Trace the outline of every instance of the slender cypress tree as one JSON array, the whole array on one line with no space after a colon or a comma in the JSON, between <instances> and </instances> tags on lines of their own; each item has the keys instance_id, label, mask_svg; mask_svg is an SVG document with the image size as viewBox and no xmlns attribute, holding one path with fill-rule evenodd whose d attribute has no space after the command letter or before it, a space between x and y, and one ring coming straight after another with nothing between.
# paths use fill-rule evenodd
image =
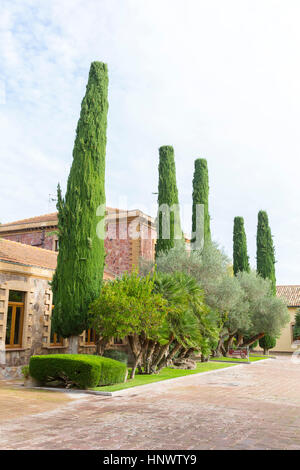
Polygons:
<instances>
[{"instance_id":1,"label":"slender cypress tree","mask_svg":"<svg viewBox=\"0 0 300 470\"><path fill-rule=\"evenodd\" d=\"M176 172L174 154L174 150L172 146L163 146L159 148L159 173L158 196L158 204L159 208L158 215L158 219L156 251L156 256L161 252L165 252L177 245L177 242L182 242L182 234L180 220L178 194L176 179ZM168 225L168 219L169 218L170 222ZM166 228L166 233L163 229Z\"/></svg>"},{"instance_id":2,"label":"slender cypress tree","mask_svg":"<svg viewBox=\"0 0 300 470\"><path fill-rule=\"evenodd\" d=\"M107 99L108 85L108 73L106 64L99 62L93 62L90 68L89 77L85 96L82 101L80 117L77 127L73 155L73 161L68 180L65 199L62 198L60 187L58 187L58 206L59 251L56 270L52 285L54 296L53 326L56 332L70 339L70 352L77 352L77 337L87 326L87 314L90 303L99 295L102 282L105 256L104 251L104 236L99 237L96 232L97 224L103 219L105 203L105 164L107 119L108 103ZM102 219L96 215L98 207L102 208Z\"/></svg>"},{"instance_id":3,"label":"slender cypress tree","mask_svg":"<svg viewBox=\"0 0 300 470\"><path fill-rule=\"evenodd\" d=\"M247 243L243 217L234 217L233 244L233 268L235 276L239 272L244 272L242 271L250 272L249 258L247 251Z\"/></svg>"},{"instance_id":4,"label":"slender cypress tree","mask_svg":"<svg viewBox=\"0 0 300 470\"><path fill-rule=\"evenodd\" d=\"M204 207L203 233L204 237L204 246L211 242L210 220L209 209L209 183L208 170L207 159L200 158L195 160L194 165L193 188L193 192L192 196L193 200L192 213L192 231L194 235L192 241L195 247L200 246L202 240L197 240L197 226L197 205L202 204Z\"/></svg>"},{"instance_id":5,"label":"slender cypress tree","mask_svg":"<svg viewBox=\"0 0 300 470\"><path fill-rule=\"evenodd\" d=\"M276 287L275 264L275 252L274 247L273 240L267 214L265 211L260 211L258 214L257 237L257 271L263 278L267 278L271 281L272 293L276 296Z\"/></svg>"}]
</instances>

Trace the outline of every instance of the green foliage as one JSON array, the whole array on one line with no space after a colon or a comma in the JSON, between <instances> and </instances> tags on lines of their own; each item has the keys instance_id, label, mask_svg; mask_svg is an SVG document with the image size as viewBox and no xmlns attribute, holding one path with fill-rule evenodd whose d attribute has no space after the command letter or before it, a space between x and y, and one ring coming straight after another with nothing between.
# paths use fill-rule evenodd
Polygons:
<instances>
[{"instance_id":1,"label":"green foliage","mask_svg":"<svg viewBox=\"0 0 300 470\"><path fill-rule=\"evenodd\" d=\"M89 323L102 337L109 338L116 336L122 338L129 335L138 335L142 333L147 337L152 338L156 337L161 324L167 312L167 303L159 293L153 293L154 287L154 280L150 274L145 277L140 277L136 271L130 274L125 273L122 277L105 283L102 288L100 297L93 302L90 306L89 313Z\"/></svg>"},{"instance_id":2,"label":"green foliage","mask_svg":"<svg viewBox=\"0 0 300 470\"><path fill-rule=\"evenodd\" d=\"M276 295L275 257L275 253L272 235L271 230L269 226L268 216L265 211L260 211L258 214L257 237L257 271L262 277L271 281L271 288L273 295Z\"/></svg>"},{"instance_id":3,"label":"green foliage","mask_svg":"<svg viewBox=\"0 0 300 470\"><path fill-rule=\"evenodd\" d=\"M244 331L241 332L249 336L253 336L259 333L264 333L271 336L279 336L281 329L290 321L289 313L285 302L277 297L274 297L270 291L270 280L261 278L255 271L249 272L251 273L243 272L238 273L237 278L244 293L244 299L248 304L250 323L249 327Z\"/></svg>"},{"instance_id":4,"label":"green foliage","mask_svg":"<svg viewBox=\"0 0 300 470\"><path fill-rule=\"evenodd\" d=\"M44 384L50 381L60 380L67 381L80 388L87 388L94 387L98 385L107 385L121 382L125 380L126 372L126 365L105 357L98 356L75 354L54 354L50 355L33 356L30 358L29 371L32 377Z\"/></svg>"},{"instance_id":5,"label":"green foliage","mask_svg":"<svg viewBox=\"0 0 300 470\"><path fill-rule=\"evenodd\" d=\"M108 104L107 100L108 78L107 65L100 62L93 62L90 69L88 82L85 96L82 102L80 118L78 123L73 154L73 161L68 180L66 195L64 200L58 185L58 200L57 205L58 213L59 251L56 270L52 284L54 295L54 301L53 324L55 331L64 337L80 334L87 326L88 306L100 293L104 264L104 233L97 237L96 229L103 225L104 211L99 218L96 211L99 206L105 207L105 163L107 118Z\"/></svg>"},{"instance_id":6,"label":"green foliage","mask_svg":"<svg viewBox=\"0 0 300 470\"><path fill-rule=\"evenodd\" d=\"M300 337L300 309L298 309L295 316L295 324L293 333L294 337L294 339L299 339Z\"/></svg>"},{"instance_id":7,"label":"green foliage","mask_svg":"<svg viewBox=\"0 0 300 470\"><path fill-rule=\"evenodd\" d=\"M210 353L213 344L217 341L218 335L218 330L214 321L214 318L204 301L204 295L202 290L196 280L192 277L181 272L177 272L170 274L158 273L155 279L155 290L161 293L168 302L169 308L169 313L166 318L161 331L163 332L165 338L169 340L171 338L181 345L183 348L188 349L192 348L206 355Z\"/></svg>"},{"instance_id":8,"label":"green foliage","mask_svg":"<svg viewBox=\"0 0 300 470\"><path fill-rule=\"evenodd\" d=\"M108 349L104 351L103 356L104 357L110 358L123 363L127 365L128 361L128 357L126 353L123 351L116 350L112 349Z\"/></svg>"},{"instance_id":9,"label":"green foliage","mask_svg":"<svg viewBox=\"0 0 300 470\"><path fill-rule=\"evenodd\" d=\"M182 250L174 249L159 255L156 261L158 272L172 273L179 272L192 276L203 290L206 305L210 308L210 315L214 315L214 324L218 324L222 341L229 339L229 335L239 334L250 337L263 333L277 336L289 320L289 314L285 303L280 299L270 294L270 281L261 277L254 272L240 272L234 277L228 270L229 260L214 242L200 253L196 250L189 253ZM144 267L146 273L146 265Z\"/></svg>"},{"instance_id":10,"label":"green foliage","mask_svg":"<svg viewBox=\"0 0 300 470\"><path fill-rule=\"evenodd\" d=\"M247 252L247 243L245 230L244 225L244 219L241 217L235 217L234 220L233 245L233 268L235 276L238 272L242 272L244 271L249 272L250 270L248 253Z\"/></svg>"},{"instance_id":11,"label":"green foliage","mask_svg":"<svg viewBox=\"0 0 300 470\"><path fill-rule=\"evenodd\" d=\"M217 294L218 286L224 277L229 277L228 267L229 265L229 258L218 247L214 242L204 247L204 251L192 250L190 253L185 250L175 248L166 253L161 253L156 260L157 271L171 274L172 273L181 272L193 277L198 283L204 293L206 304L216 312L222 309L223 301L221 296Z\"/></svg>"},{"instance_id":12,"label":"green foliage","mask_svg":"<svg viewBox=\"0 0 300 470\"><path fill-rule=\"evenodd\" d=\"M239 281L240 280L233 276L224 276L216 286L215 293L215 297L211 302L211 306L218 311L224 328L226 328L230 334L247 331L251 325L251 321L249 313L249 304L244 291Z\"/></svg>"},{"instance_id":13,"label":"green foliage","mask_svg":"<svg viewBox=\"0 0 300 470\"><path fill-rule=\"evenodd\" d=\"M166 204L166 210L159 211L158 216L158 236L156 246L156 256L161 252L167 251L182 242L182 234L180 220L179 207L178 192L176 180L176 172L174 154L174 150L172 146L163 146L159 148L159 166L158 203L159 208ZM165 213L170 209L170 232L168 238L163 238L163 218L169 216ZM174 210L172 210L172 206L174 206Z\"/></svg>"},{"instance_id":14,"label":"green foliage","mask_svg":"<svg viewBox=\"0 0 300 470\"><path fill-rule=\"evenodd\" d=\"M209 182L207 160L199 158L195 160L194 166L195 165L193 181L193 189L192 224L192 232L195 233L197 228L196 225L196 208L198 204L204 204L204 231L203 229L204 237L204 244L210 243L211 241L210 221L209 208ZM195 243L195 246L199 246L201 244L201 240L197 240L196 236L192 239L192 243Z\"/></svg>"},{"instance_id":15,"label":"green foliage","mask_svg":"<svg viewBox=\"0 0 300 470\"><path fill-rule=\"evenodd\" d=\"M103 360L102 365L99 384L100 386L104 386L108 384L113 384L125 382L127 375L127 366L125 363L109 358L98 356L92 356L98 359L97 360L101 358Z\"/></svg>"},{"instance_id":16,"label":"green foliage","mask_svg":"<svg viewBox=\"0 0 300 470\"><path fill-rule=\"evenodd\" d=\"M268 351L276 346L276 338L272 336L268 335L265 335L265 336L259 339L259 343L260 347L264 349L264 351Z\"/></svg>"},{"instance_id":17,"label":"green foliage","mask_svg":"<svg viewBox=\"0 0 300 470\"><path fill-rule=\"evenodd\" d=\"M29 370L29 366L27 365L26 365L22 367L21 370L23 376L26 380L30 375Z\"/></svg>"}]
</instances>

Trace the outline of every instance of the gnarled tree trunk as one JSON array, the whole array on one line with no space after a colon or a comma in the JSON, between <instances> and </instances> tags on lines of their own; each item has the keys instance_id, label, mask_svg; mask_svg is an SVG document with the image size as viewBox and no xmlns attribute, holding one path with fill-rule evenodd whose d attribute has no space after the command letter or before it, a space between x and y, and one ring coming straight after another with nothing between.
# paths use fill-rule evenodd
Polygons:
<instances>
[{"instance_id":1,"label":"gnarled tree trunk","mask_svg":"<svg viewBox=\"0 0 300 470\"><path fill-rule=\"evenodd\" d=\"M256 341L263 337L266 334L264 333L260 333L252 337L248 340L243 343L241 347L244 347L249 346L255 342Z\"/></svg>"},{"instance_id":2,"label":"gnarled tree trunk","mask_svg":"<svg viewBox=\"0 0 300 470\"><path fill-rule=\"evenodd\" d=\"M132 369L130 378L132 379L136 376L135 375L136 370L142 359L142 355L143 351L139 336L138 338L138 335L129 335L128 338L129 343L134 359L134 363Z\"/></svg>"},{"instance_id":3,"label":"gnarled tree trunk","mask_svg":"<svg viewBox=\"0 0 300 470\"><path fill-rule=\"evenodd\" d=\"M98 339L96 341L96 349L97 355L101 355L102 356L105 350L107 345L109 344L110 340L110 338L106 338L98 337Z\"/></svg>"},{"instance_id":4,"label":"gnarled tree trunk","mask_svg":"<svg viewBox=\"0 0 300 470\"><path fill-rule=\"evenodd\" d=\"M159 373L163 368L167 366L168 363L172 361L176 354L180 349L181 348L181 344L179 343L177 343L174 347L172 351L166 356L162 358L161 362L158 365L158 369L157 367L156 373Z\"/></svg>"}]
</instances>

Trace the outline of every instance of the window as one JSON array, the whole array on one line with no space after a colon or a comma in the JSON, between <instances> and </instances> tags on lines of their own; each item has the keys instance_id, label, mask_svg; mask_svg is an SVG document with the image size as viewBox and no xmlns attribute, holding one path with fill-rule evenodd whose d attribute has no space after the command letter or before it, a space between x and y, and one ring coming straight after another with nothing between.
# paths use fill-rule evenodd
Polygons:
<instances>
[{"instance_id":1,"label":"window","mask_svg":"<svg viewBox=\"0 0 300 470\"><path fill-rule=\"evenodd\" d=\"M63 337L59 336L56 332L54 332L51 326L50 339L50 346L52 347L59 346L63 346ZM54 308L54 305L52 305L52 312Z\"/></svg>"},{"instance_id":2,"label":"window","mask_svg":"<svg viewBox=\"0 0 300 470\"><path fill-rule=\"evenodd\" d=\"M296 328L296 325L294 324L291 325L292 331L292 342L300 342L300 335L299 328Z\"/></svg>"},{"instance_id":3,"label":"window","mask_svg":"<svg viewBox=\"0 0 300 470\"><path fill-rule=\"evenodd\" d=\"M50 339L50 346L53 347L58 346L62 346L63 344L63 337L60 336L56 333L51 330Z\"/></svg>"},{"instance_id":4,"label":"window","mask_svg":"<svg viewBox=\"0 0 300 470\"><path fill-rule=\"evenodd\" d=\"M57 240L55 240L55 251L58 252L59 250L59 241Z\"/></svg>"},{"instance_id":5,"label":"window","mask_svg":"<svg viewBox=\"0 0 300 470\"><path fill-rule=\"evenodd\" d=\"M9 291L9 298L7 315L6 336L5 345L6 343L6 348L17 348L22 346L22 338L24 315L24 292L16 291Z\"/></svg>"},{"instance_id":6,"label":"window","mask_svg":"<svg viewBox=\"0 0 300 470\"><path fill-rule=\"evenodd\" d=\"M94 329L91 328L85 331L85 344L89 345L93 345L95 344L96 334Z\"/></svg>"}]
</instances>

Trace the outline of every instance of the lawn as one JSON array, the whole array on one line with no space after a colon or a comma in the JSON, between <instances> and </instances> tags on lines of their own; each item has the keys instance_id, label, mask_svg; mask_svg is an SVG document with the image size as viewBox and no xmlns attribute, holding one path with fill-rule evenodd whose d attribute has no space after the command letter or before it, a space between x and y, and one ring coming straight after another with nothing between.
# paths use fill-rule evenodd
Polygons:
<instances>
[{"instance_id":1,"label":"lawn","mask_svg":"<svg viewBox=\"0 0 300 470\"><path fill-rule=\"evenodd\" d=\"M195 370L185 370L181 369L165 368L157 375L154 374L150 375L142 375L136 374L135 378L132 380L129 379L126 383L122 383L110 386L95 387L93 390L100 391L107 391L111 392L138 386L144 385L169 379L196 374L212 370L220 369L232 366L233 364L216 363L208 362L203 363L197 363L197 366ZM130 369L129 372L130 375Z\"/></svg>"},{"instance_id":2,"label":"lawn","mask_svg":"<svg viewBox=\"0 0 300 470\"><path fill-rule=\"evenodd\" d=\"M227 362L225 361L234 362L246 362L246 363L250 362L254 362L270 358L272 356L251 356L250 354L249 361L248 360L248 359L235 358L231 357L226 357L222 356L220 357L210 358L210 361L216 361L214 362L222 361Z\"/></svg>"}]
</instances>

